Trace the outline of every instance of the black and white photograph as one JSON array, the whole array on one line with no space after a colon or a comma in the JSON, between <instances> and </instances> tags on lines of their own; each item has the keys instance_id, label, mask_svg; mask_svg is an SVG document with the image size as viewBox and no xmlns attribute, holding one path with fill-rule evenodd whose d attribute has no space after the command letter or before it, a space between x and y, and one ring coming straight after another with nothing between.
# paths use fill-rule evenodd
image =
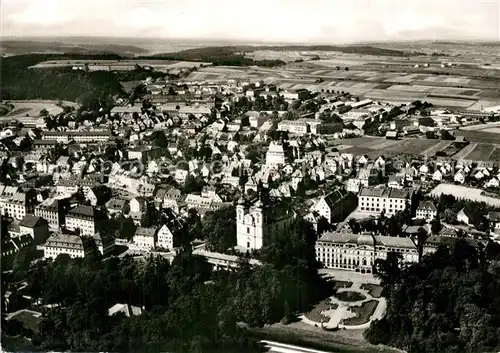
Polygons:
<instances>
[{"instance_id":1,"label":"black and white photograph","mask_svg":"<svg viewBox=\"0 0 500 353\"><path fill-rule=\"evenodd\" d=\"M222 353L500 353L500 0L0 0L0 124L1 352Z\"/></svg>"}]
</instances>

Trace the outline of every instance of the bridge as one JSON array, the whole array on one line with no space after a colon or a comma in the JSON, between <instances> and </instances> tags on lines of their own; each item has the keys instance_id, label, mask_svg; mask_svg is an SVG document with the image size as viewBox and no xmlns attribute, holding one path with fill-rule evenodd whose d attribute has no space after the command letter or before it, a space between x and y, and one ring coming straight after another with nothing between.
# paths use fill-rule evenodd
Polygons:
<instances>
[{"instance_id":1,"label":"bridge","mask_svg":"<svg viewBox=\"0 0 500 353\"><path fill-rule=\"evenodd\" d=\"M194 255L202 256L206 258L208 262L214 265L216 270L224 268L228 269L229 268L238 268L238 256L230 255L219 253L212 252L200 249L193 250ZM260 261L254 259L250 259L249 262L251 266L257 266L262 265Z\"/></svg>"},{"instance_id":2,"label":"bridge","mask_svg":"<svg viewBox=\"0 0 500 353\"><path fill-rule=\"evenodd\" d=\"M210 264L214 265L214 270L225 269L234 269L238 267L238 261L239 257L234 255L229 255L221 253L212 252L202 249L204 248L204 244L196 247L191 254L205 257ZM135 256L141 258L150 254L154 255L161 256L167 259L171 262L174 258L176 254L175 252L171 252L167 253L161 252L149 251L136 247L132 244L127 244L129 249L125 252L118 256L122 257L126 255L130 255ZM249 259L249 264L252 266L258 266L262 264L261 262L255 259Z\"/></svg>"}]
</instances>

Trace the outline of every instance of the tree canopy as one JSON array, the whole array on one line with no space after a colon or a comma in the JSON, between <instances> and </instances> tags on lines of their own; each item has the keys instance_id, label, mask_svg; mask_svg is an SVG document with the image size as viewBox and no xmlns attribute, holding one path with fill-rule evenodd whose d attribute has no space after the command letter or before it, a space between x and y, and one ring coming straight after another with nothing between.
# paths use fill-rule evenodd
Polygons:
<instances>
[{"instance_id":1,"label":"tree canopy","mask_svg":"<svg viewBox=\"0 0 500 353\"><path fill-rule=\"evenodd\" d=\"M435 254L425 256L419 264L415 264L406 269L400 269L397 259L389 259L381 264L381 273L385 286L384 290L387 296L387 312L385 318L372 324L365 334L370 342L376 344L382 343L404 349L411 353L444 352L474 352L497 351L500 347L500 300L497 292L500 287L500 269L498 262L494 262L481 247L477 248L470 245L464 240L458 240L452 248L440 247Z\"/></svg>"}]
</instances>

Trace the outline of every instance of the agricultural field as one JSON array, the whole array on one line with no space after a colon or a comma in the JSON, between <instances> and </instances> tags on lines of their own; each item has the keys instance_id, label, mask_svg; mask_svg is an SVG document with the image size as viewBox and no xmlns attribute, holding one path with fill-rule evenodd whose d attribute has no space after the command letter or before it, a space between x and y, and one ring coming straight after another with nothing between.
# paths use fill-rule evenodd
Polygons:
<instances>
[{"instance_id":1,"label":"agricultural field","mask_svg":"<svg viewBox=\"0 0 500 353\"><path fill-rule=\"evenodd\" d=\"M453 143L449 141L434 140L428 139L411 138L399 140L389 140L384 138L362 137L363 138L346 139L341 141L342 143L342 147L336 146L338 150L347 153L352 153L358 155L366 154L371 157L383 155L390 156L401 154L430 156L435 155L436 152L441 151L447 148Z\"/></svg>"},{"instance_id":2,"label":"agricultural field","mask_svg":"<svg viewBox=\"0 0 500 353\"><path fill-rule=\"evenodd\" d=\"M496 162L500 161L497 156L499 155L500 151L500 145L491 144L483 143L475 143L469 145L453 157L454 159L459 160L463 159L464 160L492 162Z\"/></svg>"},{"instance_id":3,"label":"agricultural field","mask_svg":"<svg viewBox=\"0 0 500 353\"><path fill-rule=\"evenodd\" d=\"M498 148L496 148L490 156L490 160L493 161L498 161L496 162L500 161L500 147Z\"/></svg>"},{"instance_id":4,"label":"agricultural field","mask_svg":"<svg viewBox=\"0 0 500 353\"><path fill-rule=\"evenodd\" d=\"M367 98L398 103L404 103L416 100L425 100L442 107L475 110L479 110L484 107L494 105L494 99L500 99L500 92L494 87L494 83L482 78L471 78L460 71L438 75L422 69L418 71L411 71L408 62L391 62L386 58L380 59L379 64L366 65L366 61L360 57L330 54L326 60L306 61L299 63L290 63L286 66L278 69L272 68L244 67L239 68L229 67L209 67L201 68L189 76L188 80L223 80L231 78L240 79L247 77L272 82L284 90L293 90L303 88L319 91L342 91ZM307 54L298 52L278 52L278 54L293 57ZM383 65L389 65L399 72L389 72ZM476 69L473 73L479 74L481 70ZM344 70L345 66L350 66L348 71ZM317 84L318 78L324 81ZM485 96L492 101L485 101Z\"/></svg>"},{"instance_id":5,"label":"agricultural field","mask_svg":"<svg viewBox=\"0 0 500 353\"><path fill-rule=\"evenodd\" d=\"M490 156L492 155L494 151L497 147L495 145L485 144L477 144L474 148L465 158L469 160L486 161L490 160Z\"/></svg>"},{"instance_id":6,"label":"agricultural field","mask_svg":"<svg viewBox=\"0 0 500 353\"><path fill-rule=\"evenodd\" d=\"M444 151L448 149L452 144L452 142L450 141L442 141L440 142L429 147L429 148L422 152L420 154L424 156L433 156L438 152Z\"/></svg>"},{"instance_id":7,"label":"agricultural field","mask_svg":"<svg viewBox=\"0 0 500 353\"><path fill-rule=\"evenodd\" d=\"M21 119L27 117L39 117L41 109L46 109L51 115L55 115L63 112L63 108L57 105L57 102L53 101L35 100L29 101L9 101L5 103L11 103L14 107L9 113L1 117L0 119L6 121L4 120ZM68 102L63 102L64 105L67 105L77 107L76 103Z\"/></svg>"},{"instance_id":8,"label":"agricultural field","mask_svg":"<svg viewBox=\"0 0 500 353\"><path fill-rule=\"evenodd\" d=\"M212 65L209 63L184 61L170 60L92 60L52 60L42 62L30 67L35 69L52 68L57 68L79 66L86 64L94 67L95 70L107 70L110 68L116 70L129 70L135 68L135 64L142 66L147 65L159 70L164 69L178 69Z\"/></svg>"},{"instance_id":9,"label":"agricultural field","mask_svg":"<svg viewBox=\"0 0 500 353\"><path fill-rule=\"evenodd\" d=\"M453 159L457 160L461 160L465 159L466 156L472 152L472 150L476 147L476 143L472 143L468 145L464 147L464 148L454 155L453 154Z\"/></svg>"},{"instance_id":10,"label":"agricultural field","mask_svg":"<svg viewBox=\"0 0 500 353\"><path fill-rule=\"evenodd\" d=\"M500 122L495 122L497 123L490 123L473 125L465 126L460 128L460 130L471 131L478 131L487 130L487 132L493 132L491 131L495 128L499 128L500 126Z\"/></svg>"},{"instance_id":11,"label":"agricultural field","mask_svg":"<svg viewBox=\"0 0 500 353\"><path fill-rule=\"evenodd\" d=\"M487 131L482 130L468 131L462 129L455 131L455 136L463 136L469 141L474 142L485 143L496 144L500 144L500 136L498 133L492 132L488 129Z\"/></svg>"}]
</instances>

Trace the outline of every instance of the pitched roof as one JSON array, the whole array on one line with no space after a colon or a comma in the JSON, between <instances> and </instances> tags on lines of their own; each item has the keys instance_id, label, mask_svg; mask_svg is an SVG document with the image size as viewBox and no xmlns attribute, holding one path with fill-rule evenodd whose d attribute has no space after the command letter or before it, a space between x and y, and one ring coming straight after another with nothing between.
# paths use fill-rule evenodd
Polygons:
<instances>
[{"instance_id":1,"label":"pitched roof","mask_svg":"<svg viewBox=\"0 0 500 353\"><path fill-rule=\"evenodd\" d=\"M417 209L420 210L424 210L437 211L437 209L432 201L420 201L419 205Z\"/></svg>"},{"instance_id":2,"label":"pitched roof","mask_svg":"<svg viewBox=\"0 0 500 353\"><path fill-rule=\"evenodd\" d=\"M39 217L29 214L28 214L20 221L19 225L23 227L32 228L34 228L46 222L43 218Z\"/></svg>"},{"instance_id":3,"label":"pitched roof","mask_svg":"<svg viewBox=\"0 0 500 353\"><path fill-rule=\"evenodd\" d=\"M93 207L85 205L80 205L69 211L68 215L71 216L77 216L92 217L92 219L95 215L95 211Z\"/></svg>"},{"instance_id":4,"label":"pitched roof","mask_svg":"<svg viewBox=\"0 0 500 353\"><path fill-rule=\"evenodd\" d=\"M136 236L155 237L157 230L156 228L152 228L138 227L135 233Z\"/></svg>"},{"instance_id":5,"label":"pitched roof","mask_svg":"<svg viewBox=\"0 0 500 353\"><path fill-rule=\"evenodd\" d=\"M337 189L328 195L324 197L325 200L329 206L329 207L333 207L338 201L345 197L347 193L346 191L341 189Z\"/></svg>"}]
</instances>

